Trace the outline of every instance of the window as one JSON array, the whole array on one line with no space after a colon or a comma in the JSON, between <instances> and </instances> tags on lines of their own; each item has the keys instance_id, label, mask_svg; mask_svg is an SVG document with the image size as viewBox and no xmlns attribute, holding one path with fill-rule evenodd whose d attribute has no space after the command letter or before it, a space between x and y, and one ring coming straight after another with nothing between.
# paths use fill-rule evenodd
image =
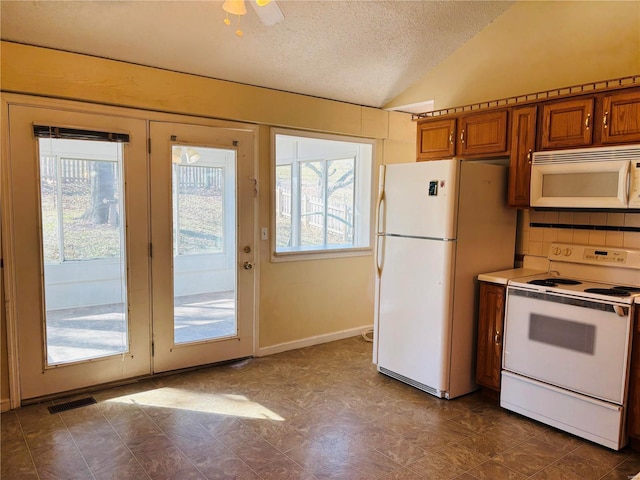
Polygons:
<instances>
[{"instance_id":1,"label":"window","mask_svg":"<svg viewBox=\"0 0 640 480\"><path fill-rule=\"evenodd\" d=\"M345 252L370 249L371 191L374 140L370 140L273 129L272 137L275 161L275 256L292 253Z\"/></svg>"}]
</instances>

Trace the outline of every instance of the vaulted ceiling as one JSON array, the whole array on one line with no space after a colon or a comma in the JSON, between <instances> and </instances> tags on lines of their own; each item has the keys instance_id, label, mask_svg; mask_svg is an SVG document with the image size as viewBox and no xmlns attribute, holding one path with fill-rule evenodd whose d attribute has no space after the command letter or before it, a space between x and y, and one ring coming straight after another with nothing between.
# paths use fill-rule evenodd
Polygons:
<instances>
[{"instance_id":1,"label":"vaulted ceiling","mask_svg":"<svg viewBox=\"0 0 640 480\"><path fill-rule=\"evenodd\" d=\"M241 17L242 38L236 35L237 19L230 16L231 26L224 25L225 13L220 0L196 1L23 1L1 0L0 37L4 40L58 49L241 83L380 108L415 83L509 8L515 2L501 1L338 0L276 0L285 18L277 25L264 25L253 8L247 7L247 14Z\"/></svg>"}]
</instances>

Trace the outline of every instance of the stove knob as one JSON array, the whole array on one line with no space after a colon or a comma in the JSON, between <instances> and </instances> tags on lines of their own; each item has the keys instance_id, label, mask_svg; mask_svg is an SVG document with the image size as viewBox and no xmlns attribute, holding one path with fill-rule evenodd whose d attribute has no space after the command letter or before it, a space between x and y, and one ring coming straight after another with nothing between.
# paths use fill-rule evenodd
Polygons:
<instances>
[{"instance_id":1,"label":"stove knob","mask_svg":"<svg viewBox=\"0 0 640 480\"><path fill-rule=\"evenodd\" d=\"M564 256L571 256L572 252L573 251L569 248L566 248L564 252Z\"/></svg>"}]
</instances>

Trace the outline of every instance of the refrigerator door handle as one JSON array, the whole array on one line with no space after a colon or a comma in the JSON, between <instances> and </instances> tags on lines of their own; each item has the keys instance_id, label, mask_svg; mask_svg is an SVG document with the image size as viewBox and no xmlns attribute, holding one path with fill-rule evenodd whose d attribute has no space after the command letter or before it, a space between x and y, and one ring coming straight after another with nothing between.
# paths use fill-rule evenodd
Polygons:
<instances>
[{"instance_id":1,"label":"refrigerator door handle","mask_svg":"<svg viewBox=\"0 0 640 480\"><path fill-rule=\"evenodd\" d=\"M378 195L376 209L376 221L377 228L376 232L379 236L384 231L383 224L384 222L382 214L382 205L385 199L385 178L386 170L385 165L381 165L379 172L379 182Z\"/></svg>"},{"instance_id":2,"label":"refrigerator door handle","mask_svg":"<svg viewBox=\"0 0 640 480\"><path fill-rule=\"evenodd\" d=\"M376 255L375 259L376 263L376 267L378 278L381 278L382 272L382 264L380 260L381 251L383 251L383 244L381 247L380 243L385 241L385 236L383 235L377 235L376 238Z\"/></svg>"},{"instance_id":3,"label":"refrigerator door handle","mask_svg":"<svg viewBox=\"0 0 640 480\"><path fill-rule=\"evenodd\" d=\"M382 273L382 265L380 257L382 248L379 242L384 242L384 222L383 212L382 210L385 197L385 183L386 169L385 165L381 165L379 171L379 177L378 194L376 210L376 250L375 259L378 278L380 278Z\"/></svg>"}]
</instances>

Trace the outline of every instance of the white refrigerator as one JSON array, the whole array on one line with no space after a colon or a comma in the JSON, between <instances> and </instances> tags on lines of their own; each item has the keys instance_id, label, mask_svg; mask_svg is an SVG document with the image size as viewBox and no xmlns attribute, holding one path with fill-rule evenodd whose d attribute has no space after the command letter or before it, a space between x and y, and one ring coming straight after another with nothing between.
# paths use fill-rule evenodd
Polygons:
<instances>
[{"instance_id":1,"label":"white refrigerator","mask_svg":"<svg viewBox=\"0 0 640 480\"><path fill-rule=\"evenodd\" d=\"M374 323L374 362L380 372L441 398L453 398L475 390L475 361L477 326L477 274L511 268L514 264L516 210L506 207L508 168L495 163L451 159L444 160L381 166L378 205L376 257L376 303Z\"/></svg>"}]
</instances>

